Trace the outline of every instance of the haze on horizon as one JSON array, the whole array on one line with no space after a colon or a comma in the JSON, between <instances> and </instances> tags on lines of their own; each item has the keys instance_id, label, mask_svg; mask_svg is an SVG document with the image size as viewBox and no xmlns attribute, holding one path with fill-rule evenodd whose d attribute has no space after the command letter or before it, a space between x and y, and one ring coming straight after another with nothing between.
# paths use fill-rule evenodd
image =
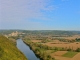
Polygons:
<instances>
[{"instance_id":1,"label":"haze on horizon","mask_svg":"<svg viewBox=\"0 0 80 60\"><path fill-rule=\"evenodd\" d=\"M0 29L18 29L33 30L79 30L80 32L80 0L0 0Z\"/></svg>"}]
</instances>

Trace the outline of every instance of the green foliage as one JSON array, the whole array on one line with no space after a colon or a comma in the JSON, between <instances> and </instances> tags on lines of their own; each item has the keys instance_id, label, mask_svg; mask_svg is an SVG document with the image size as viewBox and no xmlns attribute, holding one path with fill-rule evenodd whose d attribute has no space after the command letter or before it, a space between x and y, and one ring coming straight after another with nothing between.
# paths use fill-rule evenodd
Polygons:
<instances>
[{"instance_id":1,"label":"green foliage","mask_svg":"<svg viewBox=\"0 0 80 60\"><path fill-rule=\"evenodd\" d=\"M50 50L52 48L47 46L48 45L43 45L39 43L34 43L30 41L26 40L24 40L25 43L30 46L35 53L37 55L43 60L56 60L50 56L47 52L47 50Z\"/></svg>"},{"instance_id":2,"label":"green foliage","mask_svg":"<svg viewBox=\"0 0 80 60\"><path fill-rule=\"evenodd\" d=\"M2 48L0 46L0 57L2 57L3 53L4 52Z\"/></svg>"},{"instance_id":3,"label":"green foliage","mask_svg":"<svg viewBox=\"0 0 80 60\"><path fill-rule=\"evenodd\" d=\"M77 47L76 52L80 52L80 48L78 48Z\"/></svg>"},{"instance_id":4,"label":"green foliage","mask_svg":"<svg viewBox=\"0 0 80 60\"><path fill-rule=\"evenodd\" d=\"M57 51L58 51L58 47L55 47L54 50Z\"/></svg>"},{"instance_id":5,"label":"green foliage","mask_svg":"<svg viewBox=\"0 0 80 60\"><path fill-rule=\"evenodd\" d=\"M12 38L16 40L19 39L19 36L12 36L7 38Z\"/></svg>"},{"instance_id":6,"label":"green foliage","mask_svg":"<svg viewBox=\"0 0 80 60\"><path fill-rule=\"evenodd\" d=\"M16 44L14 44L9 40L5 37L0 35L0 60L27 60L25 56L19 51L15 45Z\"/></svg>"},{"instance_id":7,"label":"green foliage","mask_svg":"<svg viewBox=\"0 0 80 60\"><path fill-rule=\"evenodd\" d=\"M67 51L72 51L72 49L70 48L68 48Z\"/></svg>"},{"instance_id":8,"label":"green foliage","mask_svg":"<svg viewBox=\"0 0 80 60\"><path fill-rule=\"evenodd\" d=\"M78 42L80 42L80 38L78 38L74 39Z\"/></svg>"}]
</instances>

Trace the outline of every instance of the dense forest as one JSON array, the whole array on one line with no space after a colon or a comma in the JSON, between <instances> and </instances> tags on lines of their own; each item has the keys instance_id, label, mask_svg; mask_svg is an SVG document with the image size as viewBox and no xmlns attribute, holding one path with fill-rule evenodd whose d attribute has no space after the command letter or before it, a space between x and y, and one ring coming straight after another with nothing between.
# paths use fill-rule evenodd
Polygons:
<instances>
[{"instance_id":1,"label":"dense forest","mask_svg":"<svg viewBox=\"0 0 80 60\"><path fill-rule=\"evenodd\" d=\"M12 42L7 38L1 35L0 36L0 60L27 60L27 59L17 48L15 44L12 43L14 42Z\"/></svg>"}]
</instances>

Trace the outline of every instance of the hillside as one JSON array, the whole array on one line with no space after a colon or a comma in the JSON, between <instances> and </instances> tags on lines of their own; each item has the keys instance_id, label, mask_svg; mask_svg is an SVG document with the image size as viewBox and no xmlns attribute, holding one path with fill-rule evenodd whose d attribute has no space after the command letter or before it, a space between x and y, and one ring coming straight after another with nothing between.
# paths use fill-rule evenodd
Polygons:
<instances>
[{"instance_id":1,"label":"hillside","mask_svg":"<svg viewBox=\"0 0 80 60\"><path fill-rule=\"evenodd\" d=\"M27 60L25 56L18 50L14 44L5 37L0 35L0 60Z\"/></svg>"}]
</instances>

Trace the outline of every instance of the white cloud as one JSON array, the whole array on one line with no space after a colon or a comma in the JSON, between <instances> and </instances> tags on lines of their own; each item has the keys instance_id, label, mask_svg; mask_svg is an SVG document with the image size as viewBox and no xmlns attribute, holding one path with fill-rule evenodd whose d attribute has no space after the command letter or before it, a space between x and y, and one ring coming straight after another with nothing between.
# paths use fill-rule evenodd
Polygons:
<instances>
[{"instance_id":1,"label":"white cloud","mask_svg":"<svg viewBox=\"0 0 80 60\"><path fill-rule=\"evenodd\" d=\"M52 4L53 5L50 4L51 0L0 0L1 1L1 5L0 8L1 6L0 11L1 9L0 15L1 13L0 20L0 25L1 27L0 28L14 28L18 27L21 28L21 27L26 29L28 27L29 29L29 25L31 28L31 26L37 28L35 26L39 27L37 26L41 27L40 26L42 27L42 22L38 21L36 22L32 21L32 19L35 20L33 19L38 20L46 20L47 21L51 19L52 18L47 18L45 14L43 13L46 12L53 12L51 11L55 10L56 7ZM43 11L45 12L42 12Z\"/></svg>"},{"instance_id":2,"label":"white cloud","mask_svg":"<svg viewBox=\"0 0 80 60\"><path fill-rule=\"evenodd\" d=\"M49 5L49 0L0 0L1 2L1 16L2 20L21 20L27 18L27 19L30 18L39 18L37 17L41 18L39 17L43 16L45 15L41 12L41 10L48 11L53 11L55 9L54 5Z\"/></svg>"}]
</instances>

